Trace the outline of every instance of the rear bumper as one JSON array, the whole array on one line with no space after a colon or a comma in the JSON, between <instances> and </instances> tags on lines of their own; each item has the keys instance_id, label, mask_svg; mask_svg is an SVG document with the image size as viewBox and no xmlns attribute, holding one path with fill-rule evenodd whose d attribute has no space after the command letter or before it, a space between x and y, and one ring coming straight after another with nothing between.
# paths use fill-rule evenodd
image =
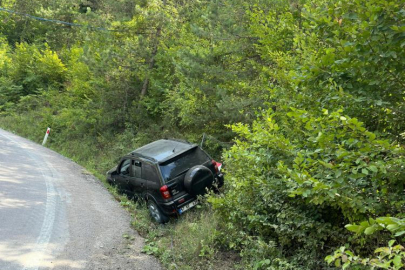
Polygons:
<instances>
[{"instance_id":1,"label":"rear bumper","mask_svg":"<svg viewBox=\"0 0 405 270\"><path fill-rule=\"evenodd\" d=\"M179 212L177 211L184 206L196 200L197 200L197 198L189 194L185 194L181 196L180 196L173 200L169 202L162 203L161 206L161 210L167 215L175 214ZM183 200L184 198L184 202Z\"/></svg>"}]
</instances>

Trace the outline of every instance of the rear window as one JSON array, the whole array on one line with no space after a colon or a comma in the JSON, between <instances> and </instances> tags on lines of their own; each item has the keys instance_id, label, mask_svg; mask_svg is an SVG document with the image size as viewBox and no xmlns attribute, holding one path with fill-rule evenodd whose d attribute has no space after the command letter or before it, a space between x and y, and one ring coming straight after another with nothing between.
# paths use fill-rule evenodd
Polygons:
<instances>
[{"instance_id":1,"label":"rear window","mask_svg":"<svg viewBox=\"0 0 405 270\"><path fill-rule=\"evenodd\" d=\"M197 147L190 150L160 165L161 172L164 180L167 181L174 178L179 175L186 172L192 167L196 165L201 165L205 163L210 160L206 153Z\"/></svg>"}]
</instances>

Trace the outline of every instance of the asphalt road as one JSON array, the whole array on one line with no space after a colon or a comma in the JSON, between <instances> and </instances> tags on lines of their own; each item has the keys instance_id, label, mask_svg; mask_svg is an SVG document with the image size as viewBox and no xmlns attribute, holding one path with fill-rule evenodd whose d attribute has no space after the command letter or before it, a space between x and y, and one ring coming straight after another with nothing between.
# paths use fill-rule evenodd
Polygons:
<instances>
[{"instance_id":1,"label":"asphalt road","mask_svg":"<svg viewBox=\"0 0 405 270\"><path fill-rule=\"evenodd\" d=\"M0 270L23 269L30 270L51 269L162 269L156 259L140 252L144 240L134 231L130 227L130 214L123 210L120 206L97 179L88 173L81 167L68 159L44 147L0 129ZM129 234L131 240L122 237Z\"/></svg>"}]
</instances>

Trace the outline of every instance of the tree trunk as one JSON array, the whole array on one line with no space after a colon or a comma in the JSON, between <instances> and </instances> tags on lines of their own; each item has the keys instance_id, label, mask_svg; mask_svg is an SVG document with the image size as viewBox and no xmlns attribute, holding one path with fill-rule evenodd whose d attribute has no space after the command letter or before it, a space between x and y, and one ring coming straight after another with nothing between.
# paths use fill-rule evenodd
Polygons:
<instances>
[{"instance_id":1,"label":"tree trunk","mask_svg":"<svg viewBox=\"0 0 405 270\"><path fill-rule=\"evenodd\" d=\"M140 100L142 100L147 93L149 84L150 76L150 74L155 65L155 57L157 53L158 50L159 38L161 34L161 27L158 27L157 31L156 32L154 46L152 51L150 60L147 73L142 87L140 96Z\"/></svg>"},{"instance_id":2,"label":"tree trunk","mask_svg":"<svg viewBox=\"0 0 405 270\"><path fill-rule=\"evenodd\" d=\"M158 51L159 41L161 34L162 27L159 25L156 31L153 48L148 68L144 82L142 86L140 97L140 101L141 100L147 95L150 79L150 74L152 71L155 65L155 57ZM167 5L166 4L166 0L163 0L163 6ZM139 104L138 107L140 106Z\"/></svg>"}]
</instances>

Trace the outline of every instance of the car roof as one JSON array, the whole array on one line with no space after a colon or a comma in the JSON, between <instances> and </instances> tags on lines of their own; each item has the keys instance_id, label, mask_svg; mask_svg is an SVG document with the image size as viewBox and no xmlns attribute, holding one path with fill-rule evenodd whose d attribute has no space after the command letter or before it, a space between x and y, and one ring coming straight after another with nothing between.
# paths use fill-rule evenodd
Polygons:
<instances>
[{"instance_id":1,"label":"car roof","mask_svg":"<svg viewBox=\"0 0 405 270\"><path fill-rule=\"evenodd\" d=\"M197 145L186 142L169 139L161 139L148 144L137 149L130 153L131 155L136 156L143 157L161 163L170 159L176 156L193 148L197 147Z\"/></svg>"}]
</instances>

